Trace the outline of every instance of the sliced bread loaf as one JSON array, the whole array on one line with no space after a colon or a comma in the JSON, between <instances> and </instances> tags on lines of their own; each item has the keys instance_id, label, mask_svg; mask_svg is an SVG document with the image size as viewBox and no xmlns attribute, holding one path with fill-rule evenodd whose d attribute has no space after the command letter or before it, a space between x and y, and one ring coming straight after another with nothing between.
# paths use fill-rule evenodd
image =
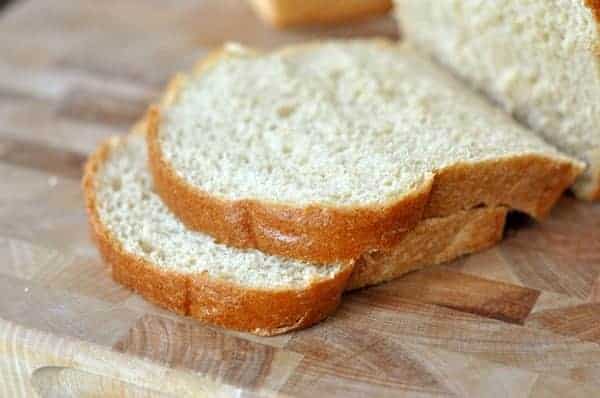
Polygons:
<instances>
[{"instance_id":1,"label":"sliced bread loaf","mask_svg":"<svg viewBox=\"0 0 600 398\"><path fill-rule=\"evenodd\" d=\"M506 210L502 208L464 211L447 218L433 219L419 225L389 254L373 253L352 262L318 266L307 263L266 255L258 251L233 249L218 243L206 235L190 231L167 209L153 190L153 183L147 167L146 147L143 135L138 132L129 136L111 139L94 153L86 165L83 183L92 233L102 255L111 266L114 279L138 292L149 300L180 314L188 315L213 324L263 335L272 335L311 325L329 315L337 306L343 291L377 283L399 276L407 272L489 247L501 238ZM137 130L145 130L141 124Z\"/></svg>"},{"instance_id":2,"label":"sliced bread loaf","mask_svg":"<svg viewBox=\"0 0 600 398\"><path fill-rule=\"evenodd\" d=\"M278 27L283 27L313 24L323 24L340 23L386 13L392 8L392 0L346 0L342 1L338 0L250 0L251 4L259 16L268 22Z\"/></svg>"},{"instance_id":3,"label":"sliced bread loaf","mask_svg":"<svg viewBox=\"0 0 600 398\"><path fill-rule=\"evenodd\" d=\"M586 199L600 199L600 36L598 29L600 18L600 2L592 0L506 0L492 1L470 0L396 0L397 16L404 36L457 74L488 94L494 100L561 150L586 162L588 168L573 187L579 197Z\"/></svg>"},{"instance_id":4,"label":"sliced bread loaf","mask_svg":"<svg viewBox=\"0 0 600 398\"><path fill-rule=\"evenodd\" d=\"M372 250L389 250L422 219L449 215L483 205L491 207L503 205L543 218L565 188L571 184L583 166L559 152L463 87L444 72L406 46L393 46L382 40L336 41L288 48L276 53L263 55L236 46L211 57L190 76L181 76L172 82L161 107L151 110L148 139L150 162L157 191L167 206L190 228L204 232L229 245L244 248L257 248L267 253L323 263L352 259Z\"/></svg>"}]
</instances>

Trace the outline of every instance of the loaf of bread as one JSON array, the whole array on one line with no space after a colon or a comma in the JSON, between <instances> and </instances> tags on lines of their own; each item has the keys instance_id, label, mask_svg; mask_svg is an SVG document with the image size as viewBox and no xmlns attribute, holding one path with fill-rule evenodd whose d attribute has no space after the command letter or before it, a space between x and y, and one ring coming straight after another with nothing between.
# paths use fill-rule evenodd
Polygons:
<instances>
[{"instance_id":1,"label":"loaf of bread","mask_svg":"<svg viewBox=\"0 0 600 398\"><path fill-rule=\"evenodd\" d=\"M422 220L434 217L444 217L478 207L506 206L542 218L581 171L582 165L561 153L468 90L457 81L408 46L396 46L380 40L326 42L287 48L269 55L234 46L211 57L189 76L179 76L170 86L162 106L151 110L148 140L150 163L156 188L166 205L191 229L207 233L223 243L240 248L254 248L270 254L322 263L352 260L366 252L389 250Z\"/></svg>"},{"instance_id":2,"label":"loaf of bread","mask_svg":"<svg viewBox=\"0 0 600 398\"><path fill-rule=\"evenodd\" d=\"M272 335L307 326L319 321L334 311L344 290L353 289L386 281L416 269L442 262L491 246L501 238L506 212L505 208L465 210L449 217L428 220L419 224L389 253L368 253L354 261L319 266L299 261L266 255L256 250L238 250L218 243L208 236L188 230L164 205L153 189L153 182L147 167L147 155L143 131L146 127L141 123L130 136L113 138L101 146L90 158L86 166L83 183L92 233L102 255L111 266L114 279L138 292L151 301L177 313L229 328L265 335Z\"/></svg>"},{"instance_id":3,"label":"loaf of bread","mask_svg":"<svg viewBox=\"0 0 600 398\"><path fill-rule=\"evenodd\" d=\"M600 36L598 30L600 15L600 2L593 0L502 0L492 1L470 0L396 0L396 11L402 34L417 47L487 94L495 101L537 132L550 143L587 164L587 169L572 188L581 199L600 199Z\"/></svg>"},{"instance_id":4,"label":"loaf of bread","mask_svg":"<svg viewBox=\"0 0 600 398\"><path fill-rule=\"evenodd\" d=\"M278 27L283 27L305 25L341 23L361 19L388 12L392 7L392 0L249 0L257 14L264 20Z\"/></svg>"}]
</instances>

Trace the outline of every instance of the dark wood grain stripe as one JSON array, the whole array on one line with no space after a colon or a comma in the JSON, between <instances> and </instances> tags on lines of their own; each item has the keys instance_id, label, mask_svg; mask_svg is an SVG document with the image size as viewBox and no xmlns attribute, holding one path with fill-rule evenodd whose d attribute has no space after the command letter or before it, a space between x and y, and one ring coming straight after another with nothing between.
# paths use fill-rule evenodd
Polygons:
<instances>
[{"instance_id":1,"label":"dark wood grain stripe","mask_svg":"<svg viewBox=\"0 0 600 398\"><path fill-rule=\"evenodd\" d=\"M404 298L445 307L511 323L522 324L530 313L540 293L536 290L481 278L439 268L436 268L410 274L394 282L376 288L378 292L388 292L399 298Z\"/></svg>"},{"instance_id":2,"label":"dark wood grain stripe","mask_svg":"<svg viewBox=\"0 0 600 398\"><path fill-rule=\"evenodd\" d=\"M46 173L68 178L77 179L81 178L83 165L86 159L85 155L67 150L55 148L36 143L5 137L0 137L0 162L16 165L31 169L42 171Z\"/></svg>"}]
</instances>

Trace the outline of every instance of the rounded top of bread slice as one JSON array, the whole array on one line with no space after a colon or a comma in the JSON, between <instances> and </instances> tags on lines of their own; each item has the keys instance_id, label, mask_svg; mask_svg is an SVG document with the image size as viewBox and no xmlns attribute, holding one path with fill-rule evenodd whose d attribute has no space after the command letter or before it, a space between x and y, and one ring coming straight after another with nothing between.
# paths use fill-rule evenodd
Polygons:
<instances>
[{"instance_id":1,"label":"rounded top of bread slice","mask_svg":"<svg viewBox=\"0 0 600 398\"><path fill-rule=\"evenodd\" d=\"M161 198L191 228L204 231L231 245L257 248L269 253L324 262L353 258L367 251L390 248L425 215L429 217L442 216L481 205L506 205L539 217L544 215L580 171L582 167L493 107L406 45L396 46L381 40L333 41L292 47L267 55L236 47L209 58L193 75L179 77L171 85L161 107L151 112L148 139L152 172Z\"/></svg>"},{"instance_id":2,"label":"rounded top of bread slice","mask_svg":"<svg viewBox=\"0 0 600 398\"><path fill-rule=\"evenodd\" d=\"M181 89L176 101L164 112L159 138L164 157L187 182L217 197L230 200L253 199L298 205L365 206L383 204L397 199L421 184L432 172L460 161L474 161L531 153L558 156L556 150L474 96L461 91L433 66L405 48L384 48L375 41L331 42L266 55L226 58L196 77L189 79Z\"/></svg>"},{"instance_id":3,"label":"rounded top of bread slice","mask_svg":"<svg viewBox=\"0 0 600 398\"><path fill-rule=\"evenodd\" d=\"M270 256L258 251L234 249L218 243L209 236L189 230L171 213L154 191L152 179L147 167L147 151L143 135L133 134L127 137L114 139L103 146L89 161L84 179L88 209L95 237L104 256L113 267L113 274L117 280L133 288L151 300L172 310L227 327L263 334L275 334L312 324L326 316L336 307L351 269L349 264L314 265L309 263Z\"/></svg>"}]
</instances>

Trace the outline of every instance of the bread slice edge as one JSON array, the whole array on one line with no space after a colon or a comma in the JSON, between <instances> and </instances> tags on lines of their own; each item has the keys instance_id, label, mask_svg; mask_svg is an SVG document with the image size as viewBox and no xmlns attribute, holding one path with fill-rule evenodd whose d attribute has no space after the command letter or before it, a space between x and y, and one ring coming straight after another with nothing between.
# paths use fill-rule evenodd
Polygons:
<instances>
[{"instance_id":1,"label":"bread slice edge","mask_svg":"<svg viewBox=\"0 0 600 398\"><path fill-rule=\"evenodd\" d=\"M395 279L410 272L449 262L469 254L483 251L493 246L502 239L508 209L504 207L480 208L456 213L447 217L427 219L422 221L404 237L402 241L389 252L385 253L377 252L366 253L355 262L354 268L346 287L347 291L378 284Z\"/></svg>"}]
</instances>

